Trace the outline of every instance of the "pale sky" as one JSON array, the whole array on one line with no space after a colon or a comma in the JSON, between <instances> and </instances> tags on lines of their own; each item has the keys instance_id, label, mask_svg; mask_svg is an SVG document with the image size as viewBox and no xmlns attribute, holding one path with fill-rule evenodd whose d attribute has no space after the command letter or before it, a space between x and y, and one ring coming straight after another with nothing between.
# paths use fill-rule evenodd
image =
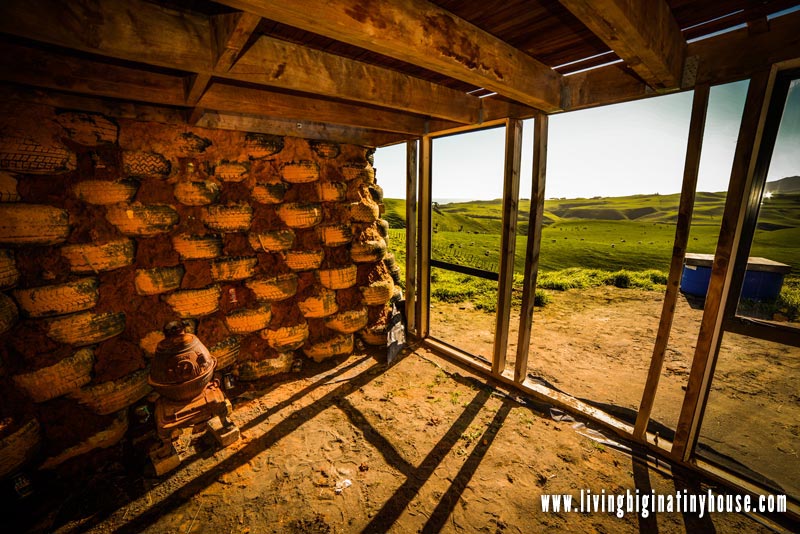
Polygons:
<instances>
[{"instance_id":1,"label":"pale sky","mask_svg":"<svg viewBox=\"0 0 800 534\"><path fill-rule=\"evenodd\" d=\"M620 104L550 116L546 193L547 198L564 197L568 198L680 192L692 100L691 91ZM433 199L493 199L502 197L502 180L504 129L499 128L436 139L433 146ZM709 105L697 191L726 191L736 140L747 88L747 81L712 87ZM769 180L800 174L800 84L794 81L770 169ZM405 198L405 143L377 150L375 157L378 181L388 198ZM532 121L524 121L520 198L529 198L531 189Z\"/></svg>"}]
</instances>

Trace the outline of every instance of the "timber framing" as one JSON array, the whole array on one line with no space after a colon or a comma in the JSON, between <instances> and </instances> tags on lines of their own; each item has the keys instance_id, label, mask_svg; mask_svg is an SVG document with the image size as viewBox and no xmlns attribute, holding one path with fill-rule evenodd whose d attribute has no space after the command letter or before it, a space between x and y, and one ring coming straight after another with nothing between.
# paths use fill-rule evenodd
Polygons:
<instances>
[{"instance_id":1,"label":"timber framing","mask_svg":"<svg viewBox=\"0 0 800 534\"><path fill-rule=\"evenodd\" d=\"M692 226L692 215L697 189L697 177L700 172L700 160L703 150L703 135L705 130L708 99L711 89L708 85L702 85L695 89L692 105L692 116L689 125L689 136L686 149L686 160L683 167L683 183L678 211L678 223L675 228L675 236L667 281L667 288L661 310L661 317L652 356L636 421L633 437L639 439L644 437L653 407L666 352L675 312L686 250L689 240L689 232Z\"/></svg>"},{"instance_id":2,"label":"timber framing","mask_svg":"<svg viewBox=\"0 0 800 534\"><path fill-rule=\"evenodd\" d=\"M407 139L504 118L528 119L540 111L572 110L652 96L665 90L690 89L697 84L715 84L744 78L762 66L800 56L799 13L793 13L761 24L685 45L661 2L630 3L614 0L592 3L569 0L563 1L621 56L626 62L564 76L490 34L427 1L386 2L371 11L359 10L356 1L280 3L257 0L227 0L220 3L243 10L214 14L177 10L143 0L77 0L69 3L56 0L8 0L0 4L0 46L4 47L2 80L26 86L185 108L184 122L202 124L206 114L245 115L276 121L308 121L378 132L407 134ZM380 60L361 61L361 54L350 57L265 34L261 29L264 16L394 57L439 76L436 81L380 65ZM480 98L453 87L457 79L500 93L498 97ZM641 22L655 16L670 22L657 31ZM369 141L372 146L397 137L390 135ZM614 34L598 20L614 22ZM420 41L410 38L425 29Z\"/></svg>"},{"instance_id":3,"label":"timber framing","mask_svg":"<svg viewBox=\"0 0 800 534\"><path fill-rule=\"evenodd\" d=\"M278 92L261 88L245 87L219 82L208 85L208 78L198 74L185 78L157 72L143 72L135 68L76 58L67 54L49 53L29 47L7 44L8 53L0 57L0 80L44 88L126 100L140 100L144 94L151 103L174 106L190 105L209 110L295 120L309 120L353 127L416 135L422 135L427 128L452 127L455 123L438 120L429 121L423 117L380 108L372 109L369 113L358 105Z\"/></svg>"},{"instance_id":4,"label":"timber framing","mask_svg":"<svg viewBox=\"0 0 800 534\"><path fill-rule=\"evenodd\" d=\"M691 455L695 445L723 332L724 307L729 296L735 258L740 242L745 211L744 201L753 185L753 173L775 73L763 70L751 79L749 87L728 190L719 238L716 250L701 324L683 405L677 426L672 453L675 458L687 461Z\"/></svg>"},{"instance_id":5,"label":"timber framing","mask_svg":"<svg viewBox=\"0 0 800 534\"><path fill-rule=\"evenodd\" d=\"M684 171L673 250L659 325L649 369L635 426L634 437L640 440L644 436L651 414L668 344L677 303L684 260L688 243L695 200L710 89L707 84L696 88L694 94Z\"/></svg>"},{"instance_id":6,"label":"timber framing","mask_svg":"<svg viewBox=\"0 0 800 534\"><path fill-rule=\"evenodd\" d=\"M767 164L785 100L788 81L773 94L773 84L780 66L771 69L755 72L751 79L733 167L722 226L702 323L675 437L672 442L649 432L647 428L660 377L673 317L683 259L687 246L697 181L710 86L704 83L695 91L673 254L659 329L637 419L634 424L620 420L580 401L527 379L527 349L533 316L531 300L536 286L535 278L542 225L536 219L543 203L544 183L544 163L547 151L547 122L537 117L534 144L534 173L523 303L516 361L513 378L505 372L505 344L499 350L496 343L492 362L463 351L425 331L422 335L425 347L465 365L537 399L579 414L625 438L637 442L647 450L677 466L706 474L732 487L755 496L764 495L772 489L724 470L697 457L696 446L723 332L729 331L788 345L800 346L800 332L795 328L735 316L738 294L756 221L755 215L763 193ZM502 335L501 314L511 308L499 293L497 337ZM800 518L800 505L790 500L788 511L791 521ZM506 152L512 151L516 141L507 136ZM510 229L504 228L503 241L514 236ZM448 135L467 132L470 128L457 128ZM422 272L429 274L429 269L417 262ZM430 295L430 281L426 278L425 285ZM435 181L436 176L427 176L426 182ZM770 124L765 139L765 124ZM782 66L795 66L796 62Z\"/></svg>"},{"instance_id":7,"label":"timber framing","mask_svg":"<svg viewBox=\"0 0 800 534\"><path fill-rule=\"evenodd\" d=\"M5 0L0 3L0 99L5 108L29 103L100 113L115 118L302 137L375 147L406 143L406 313L410 333L431 348L523 394L581 415L676 466L702 472L755 495L766 489L703 461L695 451L722 337L726 331L800 347L799 329L736 315L736 303L760 202L783 81L800 67L800 11L772 17L776 11L800 5L800 0L776 0L738 11L737 3L715 0L685 10L668 0L508 0L500 14L445 0L326 1L220 0ZM588 404L527 379L543 218L550 115L688 90L695 90L676 233L661 317L636 422L620 420ZM501 262L497 273L460 267L460 272L498 280L497 327L491 363L435 339L430 332L431 267L455 268L431 258L434 139L497 126L506 126ZM706 305L673 442L647 432L668 343L691 221L709 93L714 85L749 79L749 88ZM513 378L506 367L520 168L521 120L534 120L533 178L519 334ZM796 501L789 506L795 520L800 512Z\"/></svg>"},{"instance_id":8,"label":"timber framing","mask_svg":"<svg viewBox=\"0 0 800 534\"><path fill-rule=\"evenodd\" d=\"M559 75L553 70L497 38L425 0L388 0L366 4L358 0L331 0L321 3L314 0L297 0L290 3L274 2L266 0L221 0L224 4L296 27L304 29L396 58L508 96L522 103L550 112L559 111Z\"/></svg>"},{"instance_id":9,"label":"timber framing","mask_svg":"<svg viewBox=\"0 0 800 534\"><path fill-rule=\"evenodd\" d=\"M416 307L417 295L416 291L417 285L417 269L408 267L417 265L417 196L419 176L418 149L418 141L407 141L406 146L406 237L405 243L406 251L406 276L405 283L406 319L408 332L417 335L417 316Z\"/></svg>"},{"instance_id":10,"label":"timber framing","mask_svg":"<svg viewBox=\"0 0 800 534\"><path fill-rule=\"evenodd\" d=\"M535 292L537 281L545 196L547 145L549 120L547 115L543 114L535 117L533 147L532 184L529 216L528 237L526 245L526 254L523 292L520 315L514 376L515 382L522 383L527 377L530 346L530 337L534 314Z\"/></svg>"},{"instance_id":11,"label":"timber framing","mask_svg":"<svg viewBox=\"0 0 800 534\"><path fill-rule=\"evenodd\" d=\"M262 36L229 68L217 67L210 18L191 14L179 14L140 0L103 2L87 0L66 3L55 0L33 0L29 2L11 0L0 4L0 32L73 50L184 71L206 77L214 77L345 99L463 123L479 122L481 99L451 89L387 69ZM200 88L187 91L187 97L202 95L202 83L189 83ZM87 20L99 20L88 33L81 25Z\"/></svg>"},{"instance_id":12,"label":"timber framing","mask_svg":"<svg viewBox=\"0 0 800 534\"><path fill-rule=\"evenodd\" d=\"M509 330L517 226L522 144L522 124L520 120L508 120L505 126L505 151L501 251L500 255L498 285L498 303L496 316L492 373L499 374L505 370Z\"/></svg>"},{"instance_id":13,"label":"timber framing","mask_svg":"<svg viewBox=\"0 0 800 534\"><path fill-rule=\"evenodd\" d=\"M769 31L753 34L746 27L711 38L700 40L687 45L680 89L685 90L691 89L700 84L716 85L748 78L755 72L776 64L800 57L800 34L797 30L800 25L800 12L795 12L770 20ZM563 108L567 111L633 100L657 94L649 85L641 80L631 68L623 64L615 64L564 77Z\"/></svg>"},{"instance_id":14,"label":"timber framing","mask_svg":"<svg viewBox=\"0 0 800 534\"><path fill-rule=\"evenodd\" d=\"M417 336L422 339L428 338L430 330L430 282L432 199L432 149L433 141L431 136L427 135L420 140L420 156L419 179L417 198L416 251L417 261L416 265L406 265L406 269L414 269L416 273L415 316L415 321L414 325Z\"/></svg>"},{"instance_id":15,"label":"timber framing","mask_svg":"<svg viewBox=\"0 0 800 534\"><path fill-rule=\"evenodd\" d=\"M559 0L569 10L599 37L643 79L653 89L676 89L680 85L685 43L677 23L673 17L669 7L665 0L651 0L647 2L633 2L622 0Z\"/></svg>"}]
</instances>

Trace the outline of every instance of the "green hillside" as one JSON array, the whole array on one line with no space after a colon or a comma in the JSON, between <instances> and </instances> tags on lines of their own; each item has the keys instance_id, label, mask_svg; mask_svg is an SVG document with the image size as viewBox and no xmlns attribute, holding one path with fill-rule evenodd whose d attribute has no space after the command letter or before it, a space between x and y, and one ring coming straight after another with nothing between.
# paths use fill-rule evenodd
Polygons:
<instances>
[{"instance_id":1,"label":"green hillside","mask_svg":"<svg viewBox=\"0 0 800 534\"><path fill-rule=\"evenodd\" d=\"M550 199L545 201L544 221L546 226L567 220L579 220L630 221L672 224L677 220L679 194L665 195L637 195L621 197L597 197L589 199ZM502 214L501 200L476 201L435 205L433 209L433 225L442 231L462 231L472 233L499 233ZM784 193L773 193L770 199L765 200L759 222L764 226L775 225L785 227L796 227L800 221L800 192ZM724 209L725 193L697 193L692 222L697 225L718 225ZM386 217L395 228L404 228L405 212L405 202L401 199L385 199ZM520 220L526 229L530 202L524 198L519 205Z\"/></svg>"},{"instance_id":2,"label":"green hillside","mask_svg":"<svg viewBox=\"0 0 800 534\"><path fill-rule=\"evenodd\" d=\"M793 176L791 177L787 177L771 182L767 182L765 188L767 192L785 194L800 193L800 176Z\"/></svg>"},{"instance_id":3,"label":"green hillside","mask_svg":"<svg viewBox=\"0 0 800 534\"><path fill-rule=\"evenodd\" d=\"M588 199L553 199L545 201L545 206L540 263L542 270L555 270L578 267L612 270L619 269L643 270L652 269L667 270L671 256L679 199L679 194L666 195L637 195L622 197L599 197ZM496 271L500 246L502 207L500 199L435 205L433 209L433 257ZM792 265L794 273L800 273L800 194L773 194L763 203L751 256L763 256ZM697 193L688 252L713 253L715 249L726 193ZM519 229L516 267L520 273L524 267L524 250L528 225L529 201L520 201ZM405 204L403 200L385 199L385 217L393 228L404 228Z\"/></svg>"}]
</instances>

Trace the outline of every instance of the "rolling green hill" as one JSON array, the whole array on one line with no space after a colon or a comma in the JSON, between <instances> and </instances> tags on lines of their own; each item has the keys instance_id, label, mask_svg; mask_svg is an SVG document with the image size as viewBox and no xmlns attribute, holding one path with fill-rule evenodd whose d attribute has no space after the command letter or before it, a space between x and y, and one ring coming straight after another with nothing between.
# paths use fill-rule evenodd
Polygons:
<instances>
[{"instance_id":1,"label":"rolling green hill","mask_svg":"<svg viewBox=\"0 0 800 534\"><path fill-rule=\"evenodd\" d=\"M675 225L678 210L679 194L666 195L637 195L622 197L597 197L589 199L550 199L545 201L544 221L546 226L564 222L582 220L607 221L632 221ZM459 231L469 233L500 233L502 213L501 199L486 201L474 201L433 206L433 226L440 231ZM796 193L773 193L772 197L764 201L759 221L761 227L768 230L774 227L791 228L800 226L800 191ZM693 225L718 225L724 209L725 193L710 193L702 192L697 194L693 215ZM393 228L405 228L405 202L401 199L385 199L385 217ZM519 221L526 229L530 202L524 198L519 205Z\"/></svg>"},{"instance_id":2,"label":"rolling green hill","mask_svg":"<svg viewBox=\"0 0 800 534\"><path fill-rule=\"evenodd\" d=\"M635 221L655 223L674 224L677 219L679 194L665 195L637 195L622 197L597 197L589 199L550 199L545 201L544 222L549 225L569 220ZM433 225L441 231L461 231L471 233L500 233L502 213L501 199L485 201L476 201L438 205L433 206ZM724 208L725 193L697 193L693 220L695 224L718 224ZM385 199L386 217L394 228L403 228L405 224L405 202L401 199ZM783 200L781 207L790 209L789 217L796 217L800 223L800 204L794 195L774 195L771 200L775 203ZM519 208L520 223L526 230L530 200L522 199ZM770 223L774 217L781 218L786 214L770 209L768 217Z\"/></svg>"},{"instance_id":3,"label":"rolling green hill","mask_svg":"<svg viewBox=\"0 0 800 534\"><path fill-rule=\"evenodd\" d=\"M767 192L785 194L800 193L800 176L794 176L790 177L786 177L776 181L768 182L767 183L765 188Z\"/></svg>"},{"instance_id":4,"label":"rolling green hill","mask_svg":"<svg viewBox=\"0 0 800 534\"><path fill-rule=\"evenodd\" d=\"M545 208L540 263L542 270L556 270L575 267L606 269L666 270L670 262L680 194L667 195L637 195L622 197L599 197L587 199L550 199L545 202ZM433 205L433 258L457 262L496 271L500 246L502 207L500 200ZM792 265L794 273L800 273L800 193L774 194L763 203L751 256L763 256ZM725 201L725 193L700 192L696 197L688 252L714 253ZM524 250L528 225L529 200L521 200L516 265L519 272L524 268ZM404 228L405 204L403 200L385 199L385 217L393 228Z\"/></svg>"},{"instance_id":5,"label":"rolling green hill","mask_svg":"<svg viewBox=\"0 0 800 534\"><path fill-rule=\"evenodd\" d=\"M537 302L544 305L550 297L546 291L603 284L648 289L663 286L672 255L679 194L669 195L639 195L611 198L571 199L546 200L539 264L540 268ZM500 200L435 205L433 210L432 259L498 272L502 208ZM800 317L800 193L773 193L763 203L750 256L761 256L792 265L792 272L786 279L775 309L793 321ZM431 269L431 294L434 300L453 302L471 301L478 308L493 312L496 300L497 283L440 269ZM725 193L697 193L687 252L710 253L715 252L725 201ZM389 245L402 266L405 258L405 201L385 198L385 217L391 224ZM519 299L525 263L529 202L524 200L520 202L519 230L516 245L514 288L513 299ZM784 181L784 189L793 183Z\"/></svg>"}]
</instances>

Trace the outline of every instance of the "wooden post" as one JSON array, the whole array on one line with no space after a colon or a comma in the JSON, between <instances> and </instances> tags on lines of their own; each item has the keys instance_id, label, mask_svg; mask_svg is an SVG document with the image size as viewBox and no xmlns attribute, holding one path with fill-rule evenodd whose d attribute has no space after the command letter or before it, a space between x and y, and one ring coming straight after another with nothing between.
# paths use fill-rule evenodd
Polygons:
<instances>
[{"instance_id":1,"label":"wooden post","mask_svg":"<svg viewBox=\"0 0 800 534\"><path fill-rule=\"evenodd\" d=\"M417 180L418 174L417 151L417 140L406 143L406 228L406 257L405 274L406 290L405 294L407 327L409 332L417 333L415 301L416 296L415 292L417 279L416 275L417 257Z\"/></svg>"},{"instance_id":2,"label":"wooden post","mask_svg":"<svg viewBox=\"0 0 800 534\"><path fill-rule=\"evenodd\" d=\"M425 135L420 142L421 162L419 192L417 210L418 217L417 230L417 284L416 315L417 337L424 339L429 335L430 327L430 268L431 246L431 209L432 197L431 179L432 169L432 137Z\"/></svg>"},{"instance_id":3,"label":"wooden post","mask_svg":"<svg viewBox=\"0 0 800 534\"><path fill-rule=\"evenodd\" d=\"M736 316L752 244L755 234L766 181L785 107L791 82L794 76L784 75L776 78L770 98L770 102L753 178L754 183L745 198L746 209L742 233L736 259L736 267L731 282L731 291L736 297L728 299L725 308L726 323L723 327L727 330L730 323L732 327L739 322L733 320ZM775 331L781 328L776 326Z\"/></svg>"},{"instance_id":4,"label":"wooden post","mask_svg":"<svg viewBox=\"0 0 800 534\"><path fill-rule=\"evenodd\" d=\"M546 114L541 113L536 116L534 124L532 184L528 232L526 247L526 258L520 319L515 366L514 380L519 383L523 383L527 376L527 368L535 298L540 250L545 194L548 124L549 119Z\"/></svg>"},{"instance_id":5,"label":"wooden post","mask_svg":"<svg viewBox=\"0 0 800 534\"><path fill-rule=\"evenodd\" d=\"M659 327L634 431L634 438L641 440L645 435L649 421L663 365L666 350L675 313L684 259L687 247L696 192L710 88L707 83L696 87L694 92L691 118L684 169L683 181L672 256Z\"/></svg>"},{"instance_id":6,"label":"wooden post","mask_svg":"<svg viewBox=\"0 0 800 534\"><path fill-rule=\"evenodd\" d=\"M522 123L519 119L509 119L506 124L503 202L503 208L501 249L499 265L498 300L496 318L492 372L499 375L505 370L507 349L514 267L519 191L521 155Z\"/></svg>"},{"instance_id":7,"label":"wooden post","mask_svg":"<svg viewBox=\"0 0 800 534\"><path fill-rule=\"evenodd\" d=\"M740 240L746 208L745 200L753 184L754 169L765 119L769 95L774 79L774 72L763 71L755 73L750 81L737 143L717 247L694 357L671 454L678 460L688 462L696 443L721 340L725 304L728 297L736 253Z\"/></svg>"}]
</instances>

